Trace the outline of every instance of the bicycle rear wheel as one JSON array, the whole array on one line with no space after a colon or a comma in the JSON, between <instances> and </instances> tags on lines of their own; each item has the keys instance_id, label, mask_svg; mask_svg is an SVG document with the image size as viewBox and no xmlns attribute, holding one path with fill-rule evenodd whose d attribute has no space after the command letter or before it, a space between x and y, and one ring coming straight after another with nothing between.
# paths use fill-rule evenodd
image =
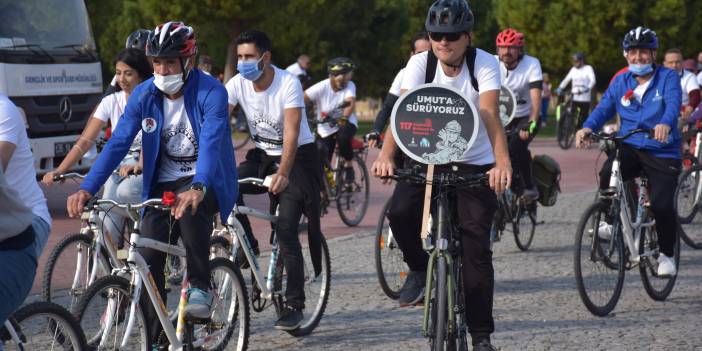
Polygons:
<instances>
[{"instance_id":1,"label":"bicycle rear wheel","mask_svg":"<svg viewBox=\"0 0 702 351\"><path fill-rule=\"evenodd\" d=\"M5 327L0 327L0 340L9 340L4 346L4 350L8 351L23 350L85 350L87 346L84 334L75 318L66 309L54 303L41 301L23 306L10 317L10 321L14 330L20 338L19 345L13 341L9 332Z\"/></svg>"},{"instance_id":2,"label":"bicycle rear wheel","mask_svg":"<svg viewBox=\"0 0 702 351\"><path fill-rule=\"evenodd\" d=\"M536 206L535 204L533 210L528 209L528 206L524 204L519 204L517 207L517 212L515 216L516 224L514 234L516 245L522 251L527 251L532 243L535 231L536 221Z\"/></svg>"},{"instance_id":3,"label":"bicycle rear wheel","mask_svg":"<svg viewBox=\"0 0 702 351\"><path fill-rule=\"evenodd\" d=\"M308 235L309 249L302 248L303 257L305 302L304 318L299 328L294 330L286 331L293 336L304 336L310 334L317 326L322 318L328 302L331 277L331 266L328 246L324 237L314 238ZM276 264L274 283L275 291L285 291L287 287L287 276L284 264L284 257L280 255Z\"/></svg>"},{"instance_id":4,"label":"bicycle rear wheel","mask_svg":"<svg viewBox=\"0 0 702 351\"><path fill-rule=\"evenodd\" d=\"M230 121L231 127L232 136L232 140L235 150L239 150L248 144L251 139L251 137L246 119L246 117L243 112L235 112L231 117Z\"/></svg>"},{"instance_id":5,"label":"bicycle rear wheel","mask_svg":"<svg viewBox=\"0 0 702 351\"><path fill-rule=\"evenodd\" d=\"M658 276L657 272L658 264L657 260L660 254L658 242L658 234L655 227L642 228L642 232L640 236L638 245L640 258L639 270L644 288L648 295L653 299L657 301L663 301L668 297L675 285L677 274L673 276ZM679 268L680 254L680 244L679 235L676 234L674 249L674 259L676 268Z\"/></svg>"},{"instance_id":6,"label":"bicycle rear wheel","mask_svg":"<svg viewBox=\"0 0 702 351\"><path fill-rule=\"evenodd\" d=\"M374 251L376 271L381 288L386 295L394 300L399 299L400 290L406 279L409 269L404 261L403 254L394 238L390 229L387 214L391 205L392 198L389 198L384 206L376 228L376 233L374 245Z\"/></svg>"},{"instance_id":7,"label":"bicycle rear wheel","mask_svg":"<svg viewBox=\"0 0 702 351\"><path fill-rule=\"evenodd\" d=\"M340 167L337 179L338 188L337 205L337 209L342 220L347 226L356 226L362 221L368 208L370 192L370 185L368 171L364 162L361 158L356 155L352 162L352 167L354 175L353 181L345 178L345 171L343 167Z\"/></svg>"},{"instance_id":8,"label":"bicycle rear wheel","mask_svg":"<svg viewBox=\"0 0 702 351\"><path fill-rule=\"evenodd\" d=\"M583 303L590 312L598 316L605 316L613 310L617 303L622 291L624 280L624 265L623 242L620 224L617 218L613 219L611 234L609 238L599 232L600 224L604 223L609 211L613 212L618 215L618 211L614 211L606 204L598 202L589 207L583 215L578 226L575 239L574 267L578 292Z\"/></svg>"},{"instance_id":9,"label":"bicycle rear wheel","mask_svg":"<svg viewBox=\"0 0 702 351\"><path fill-rule=\"evenodd\" d=\"M53 302L73 312L82 296L88 287L94 260L93 239L91 235L77 233L67 235L55 246L50 255L45 266L42 281L42 298L47 301ZM109 261L107 251L102 248L95 279L110 274L112 267Z\"/></svg>"},{"instance_id":10,"label":"bicycle rear wheel","mask_svg":"<svg viewBox=\"0 0 702 351\"><path fill-rule=\"evenodd\" d=\"M680 236L683 241L689 246L695 249L702 249L702 213L700 213L700 207L702 196L702 166L698 165L686 170L680 175L679 182L675 191L675 202L676 210L681 227Z\"/></svg>"}]
</instances>

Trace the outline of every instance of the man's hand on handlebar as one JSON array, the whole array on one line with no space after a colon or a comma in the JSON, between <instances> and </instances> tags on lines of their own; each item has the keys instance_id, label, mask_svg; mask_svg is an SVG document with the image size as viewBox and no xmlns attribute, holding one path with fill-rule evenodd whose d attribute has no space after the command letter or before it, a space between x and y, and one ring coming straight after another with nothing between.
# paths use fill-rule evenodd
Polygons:
<instances>
[{"instance_id":1,"label":"man's hand on handlebar","mask_svg":"<svg viewBox=\"0 0 702 351\"><path fill-rule=\"evenodd\" d=\"M588 128L582 128L576 132L575 139L576 148L583 148L587 147L591 144L591 140L589 138L588 140L588 135L592 133L592 129Z\"/></svg>"},{"instance_id":2,"label":"man's hand on handlebar","mask_svg":"<svg viewBox=\"0 0 702 351\"><path fill-rule=\"evenodd\" d=\"M126 177L130 175L138 175L142 173L143 166L139 163L135 163L137 164L127 165L120 167L119 172L120 177Z\"/></svg>"},{"instance_id":3,"label":"man's hand on handlebar","mask_svg":"<svg viewBox=\"0 0 702 351\"><path fill-rule=\"evenodd\" d=\"M393 158L388 156L381 152L377 159L373 163L371 170L372 174L376 177L382 178L383 177L394 176L395 164ZM387 178L382 179L383 184L390 184L393 179Z\"/></svg>"},{"instance_id":4,"label":"man's hand on handlebar","mask_svg":"<svg viewBox=\"0 0 702 351\"><path fill-rule=\"evenodd\" d=\"M87 201L93 197L90 193L86 191L81 189L67 198L67 210L70 218L77 218L81 216L84 207Z\"/></svg>"},{"instance_id":5,"label":"man's hand on handlebar","mask_svg":"<svg viewBox=\"0 0 702 351\"><path fill-rule=\"evenodd\" d=\"M365 141L368 143L368 147L372 149L378 146L379 132L375 131L371 131L364 136Z\"/></svg>"},{"instance_id":6,"label":"man's hand on handlebar","mask_svg":"<svg viewBox=\"0 0 702 351\"><path fill-rule=\"evenodd\" d=\"M667 143L668 141L668 136L671 129L669 125L663 124L657 124L654 129L654 134L653 136L656 141L658 141L662 143Z\"/></svg>"}]
</instances>

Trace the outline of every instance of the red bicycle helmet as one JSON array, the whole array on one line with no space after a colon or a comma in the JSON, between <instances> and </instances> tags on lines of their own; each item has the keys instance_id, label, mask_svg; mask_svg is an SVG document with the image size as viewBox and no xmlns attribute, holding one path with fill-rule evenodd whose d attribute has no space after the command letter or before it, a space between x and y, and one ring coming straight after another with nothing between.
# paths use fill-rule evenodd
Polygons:
<instances>
[{"instance_id":1,"label":"red bicycle helmet","mask_svg":"<svg viewBox=\"0 0 702 351\"><path fill-rule=\"evenodd\" d=\"M498 34L496 41L496 46L499 47L511 46L516 47L523 47L525 44L525 36L520 32L516 30L511 28L507 28Z\"/></svg>"}]
</instances>

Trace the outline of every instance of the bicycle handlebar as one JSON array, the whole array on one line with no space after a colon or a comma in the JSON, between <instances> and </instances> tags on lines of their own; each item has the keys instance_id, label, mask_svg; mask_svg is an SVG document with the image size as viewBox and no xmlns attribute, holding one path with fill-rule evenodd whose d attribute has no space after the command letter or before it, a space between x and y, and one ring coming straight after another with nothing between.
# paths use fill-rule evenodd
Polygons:
<instances>
[{"instance_id":1,"label":"bicycle handlebar","mask_svg":"<svg viewBox=\"0 0 702 351\"><path fill-rule=\"evenodd\" d=\"M239 179L238 182L240 184L250 184L262 187L268 187L266 180L260 178L252 177L246 177L248 178Z\"/></svg>"},{"instance_id":2,"label":"bicycle handlebar","mask_svg":"<svg viewBox=\"0 0 702 351\"><path fill-rule=\"evenodd\" d=\"M646 129L635 129L624 135L619 136L615 133L593 132L587 134L586 137L591 139L594 141L601 141L599 140L607 141L611 141L620 142L636 134L645 133L651 136L654 130Z\"/></svg>"},{"instance_id":3,"label":"bicycle handlebar","mask_svg":"<svg viewBox=\"0 0 702 351\"><path fill-rule=\"evenodd\" d=\"M415 184L436 184L444 186L459 185L473 187L484 186L488 186L488 175L484 173L478 173L467 175L459 175L455 173L448 173L442 172L434 175L433 180L427 180L427 174L416 169L399 169L395 171L395 175L380 177L383 179L393 179L397 181L403 181Z\"/></svg>"},{"instance_id":4,"label":"bicycle handlebar","mask_svg":"<svg viewBox=\"0 0 702 351\"><path fill-rule=\"evenodd\" d=\"M83 179L87 176L79 173L71 172L72 173L68 173L57 175L56 174L53 178L54 181L61 181L63 180L76 178L81 179Z\"/></svg>"},{"instance_id":5,"label":"bicycle handlebar","mask_svg":"<svg viewBox=\"0 0 702 351\"><path fill-rule=\"evenodd\" d=\"M101 210L103 209L99 205L109 205L124 209L131 210L138 210L144 208L150 207L165 210L170 209L172 205L165 204L163 198L155 198L149 199L143 202L137 203L119 203L113 200L107 199L101 199L93 198L87 202L84 207L86 211Z\"/></svg>"}]
</instances>

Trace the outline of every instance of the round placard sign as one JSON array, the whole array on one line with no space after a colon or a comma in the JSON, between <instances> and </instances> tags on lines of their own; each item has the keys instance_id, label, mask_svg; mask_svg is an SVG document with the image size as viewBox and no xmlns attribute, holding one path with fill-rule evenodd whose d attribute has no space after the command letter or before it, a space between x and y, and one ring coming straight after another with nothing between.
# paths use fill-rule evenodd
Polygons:
<instances>
[{"instance_id":1,"label":"round placard sign","mask_svg":"<svg viewBox=\"0 0 702 351\"><path fill-rule=\"evenodd\" d=\"M516 99L514 93L510 89L503 85L500 90L499 101L499 114L503 127L508 125L512 120L514 116L516 109Z\"/></svg>"},{"instance_id":2,"label":"round placard sign","mask_svg":"<svg viewBox=\"0 0 702 351\"><path fill-rule=\"evenodd\" d=\"M424 164L446 164L452 162L459 161L472 146L478 134L479 120L477 111L473 104L458 90L449 86L431 83L418 86L402 95L394 106L391 117L391 127L394 138L401 150L412 159Z\"/></svg>"}]
</instances>

